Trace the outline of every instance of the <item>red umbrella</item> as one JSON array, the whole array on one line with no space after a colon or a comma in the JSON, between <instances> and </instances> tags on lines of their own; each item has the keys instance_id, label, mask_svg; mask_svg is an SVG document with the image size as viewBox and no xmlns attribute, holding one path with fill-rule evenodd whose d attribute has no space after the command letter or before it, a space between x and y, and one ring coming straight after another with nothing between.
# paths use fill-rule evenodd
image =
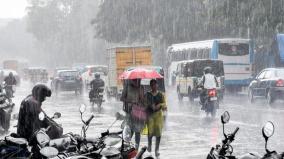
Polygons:
<instances>
[{"instance_id":1,"label":"red umbrella","mask_svg":"<svg viewBox=\"0 0 284 159\"><path fill-rule=\"evenodd\" d=\"M140 68L135 68L135 69L127 71L125 71L118 77L121 79L151 79L158 78L162 78L164 77L157 72L158 71L148 69Z\"/></svg>"}]
</instances>

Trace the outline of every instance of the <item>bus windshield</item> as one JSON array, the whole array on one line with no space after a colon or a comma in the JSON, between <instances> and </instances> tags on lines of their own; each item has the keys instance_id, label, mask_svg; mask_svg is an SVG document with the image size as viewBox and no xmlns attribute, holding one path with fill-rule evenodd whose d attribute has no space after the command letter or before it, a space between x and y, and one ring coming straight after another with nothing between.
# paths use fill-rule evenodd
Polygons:
<instances>
[{"instance_id":1,"label":"bus windshield","mask_svg":"<svg viewBox=\"0 0 284 159\"><path fill-rule=\"evenodd\" d=\"M220 43L219 48L219 54L229 56L239 56L248 55L249 53L249 44L247 43L242 43L238 44L232 43L233 44L227 43Z\"/></svg>"},{"instance_id":2,"label":"bus windshield","mask_svg":"<svg viewBox=\"0 0 284 159\"><path fill-rule=\"evenodd\" d=\"M195 77L199 77L203 76L203 71L205 67L210 67L212 68L212 72L215 76L220 77L220 76L224 76L224 72L223 63L222 61L208 60L199 60L201 61L196 61L192 63L189 63L188 68L189 66L189 70L192 70L190 74Z\"/></svg>"}]
</instances>

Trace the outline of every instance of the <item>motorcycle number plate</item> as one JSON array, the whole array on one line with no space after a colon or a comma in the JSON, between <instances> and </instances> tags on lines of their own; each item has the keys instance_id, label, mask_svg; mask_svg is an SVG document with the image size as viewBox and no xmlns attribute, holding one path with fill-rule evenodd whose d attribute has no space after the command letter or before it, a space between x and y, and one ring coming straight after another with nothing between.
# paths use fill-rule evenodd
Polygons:
<instances>
[{"instance_id":1,"label":"motorcycle number plate","mask_svg":"<svg viewBox=\"0 0 284 159\"><path fill-rule=\"evenodd\" d=\"M212 101L216 101L217 99L217 97L211 97L210 100Z\"/></svg>"}]
</instances>

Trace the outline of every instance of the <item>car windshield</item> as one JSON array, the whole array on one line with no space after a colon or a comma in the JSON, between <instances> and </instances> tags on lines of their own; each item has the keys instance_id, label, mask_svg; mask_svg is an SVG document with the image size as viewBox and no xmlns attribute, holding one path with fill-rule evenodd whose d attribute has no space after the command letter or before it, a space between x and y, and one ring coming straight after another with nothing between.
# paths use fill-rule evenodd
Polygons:
<instances>
[{"instance_id":1,"label":"car windshield","mask_svg":"<svg viewBox=\"0 0 284 159\"><path fill-rule=\"evenodd\" d=\"M60 77L69 76L77 76L78 74L78 72L74 71L63 71L65 72L60 72L59 75Z\"/></svg>"},{"instance_id":2,"label":"car windshield","mask_svg":"<svg viewBox=\"0 0 284 159\"><path fill-rule=\"evenodd\" d=\"M277 70L276 72L276 76L279 77L284 78L284 70Z\"/></svg>"},{"instance_id":3,"label":"car windshield","mask_svg":"<svg viewBox=\"0 0 284 159\"><path fill-rule=\"evenodd\" d=\"M106 76L107 74L107 67L99 66L98 67L94 67L90 69L92 73L99 72L103 72Z\"/></svg>"},{"instance_id":4,"label":"car windshield","mask_svg":"<svg viewBox=\"0 0 284 159\"><path fill-rule=\"evenodd\" d=\"M212 72L215 76L220 77L220 76L224 76L224 72L223 63L222 61L204 60L200 61L196 61L192 63L191 62L188 66L190 70L191 74L191 76L198 77L204 76L203 75L203 71L205 67L210 67L212 68Z\"/></svg>"}]
</instances>

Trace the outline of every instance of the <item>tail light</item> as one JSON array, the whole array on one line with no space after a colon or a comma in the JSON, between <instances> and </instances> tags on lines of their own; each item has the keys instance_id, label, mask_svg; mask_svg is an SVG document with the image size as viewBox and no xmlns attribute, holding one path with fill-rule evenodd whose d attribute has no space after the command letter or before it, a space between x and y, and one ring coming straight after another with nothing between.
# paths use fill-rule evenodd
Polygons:
<instances>
[{"instance_id":1,"label":"tail light","mask_svg":"<svg viewBox=\"0 0 284 159\"><path fill-rule=\"evenodd\" d=\"M138 152L136 151L138 150L133 150L130 152L129 153L127 158L130 159L134 159L136 156Z\"/></svg>"},{"instance_id":2,"label":"tail light","mask_svg":"<svg viewBox=\"0 0 284 159\"><path fill-rule=\"evenodd\" d=\"M284 85L284 81L281 79L280 79L276 81L276 86L279 87L283 87Z\"/></svg>"},{"instance_id":3,"label":"tail light","mask_svg":"<svg viewBox=\"0 0 284 159\"><path fill-rule=\"evenodd\" d=\"M213 89L209 90L208 94L210 98L211 97L215 97L217 94L216 89Z\"/></svg>"}]
</instances>

